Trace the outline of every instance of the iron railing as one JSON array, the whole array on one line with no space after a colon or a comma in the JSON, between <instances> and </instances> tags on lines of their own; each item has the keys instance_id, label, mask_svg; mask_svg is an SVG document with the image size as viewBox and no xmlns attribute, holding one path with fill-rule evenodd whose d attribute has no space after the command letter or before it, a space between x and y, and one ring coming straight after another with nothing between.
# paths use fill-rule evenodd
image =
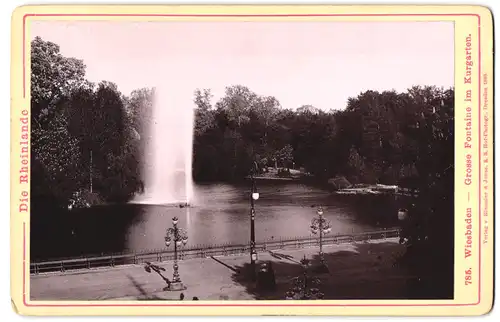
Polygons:
<instances>
[{"instance_id":1,"label":"iron railing","mask_svg":"<svg viewBox=\"0 0 500 322\"><path fill-rule=\"evenodd\" d=\"M35 274L59 271L63 272L73 270L90 269L104 267L112 267L120 265L125 265L142 264L146 262L155 262L170 261L174 259L174 251L166 249L150 250L134 253L125 253L83 257L34 262L30 263L30 273ZM213 256L224 256L248 254L250 251L250 244L224 244L220 245L200 245L184 248L178 251L179 260L195 258L207 258ZM377 231L338 235L323 237L323 245L329 245L350 243L398 237L400 229L386 229ZM270 250L289 249L295 249L319 246L319 237L298 237L300 238L275 239L263 242L257 242L255 247L257 252L265 252Z\"/></svg>"}]
</instances>

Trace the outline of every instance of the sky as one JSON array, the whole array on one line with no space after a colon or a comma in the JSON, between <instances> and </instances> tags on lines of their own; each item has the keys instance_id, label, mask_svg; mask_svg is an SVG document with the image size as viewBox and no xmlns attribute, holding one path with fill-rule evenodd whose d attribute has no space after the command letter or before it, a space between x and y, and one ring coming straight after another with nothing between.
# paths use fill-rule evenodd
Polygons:
<instances>
[{"instance_id":1,"label":"sky","mask_svg":"<svg viewBox=\"0 0 500 322\"><path fill-rule=\"evenodd\" d=\"M154 86L173 96L176 104L192 104L194 89L210 88L214 96L214 103L224 95L225 87L238 84L247 86L257 94L275 96L284 108L295 109L303 105L312 105L325 111L345 108L347 99L367 90L392 90L403 91L414 85L454 86L454 25L450 22L143 22L93 21L36 21L31 23L31 36L58 43L63 55L82 59L87 67L87 79L93 82L104 80L115 82L125 96L135 89Z\"/></svg>"}]
</instances>

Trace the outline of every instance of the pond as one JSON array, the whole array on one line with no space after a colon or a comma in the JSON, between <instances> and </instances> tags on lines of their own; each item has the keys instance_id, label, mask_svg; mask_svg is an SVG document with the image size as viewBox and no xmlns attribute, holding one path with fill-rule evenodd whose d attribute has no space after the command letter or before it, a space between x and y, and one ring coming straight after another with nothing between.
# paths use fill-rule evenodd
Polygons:
<instances>
[{"instance_id":1,"label":"pond","mask_svg":"<svg viewBox=\"0 0 500 322\"><path fill-rule=\"evenodd\" d=\"M172 217L179 217L178 227L187 230L188 242L187 246L218 244L244 244L249 242L250 230L250 183L244 184L200 184L195 187L195 198L192 203L192 207L181 208L177 205L124 204L120 205L109 205L77 210L53 215L49 217L33 215L31 230L31 254L33 259L40 259L82 256L92 254L106 254L112 252L136 252L165 248L164 239L166 229L172 226ZM332 229L329 235L375 230L397 226L397 202L392 196L368 195L338 195L326 190L310 185L293 182L269 181L258 181L257 186L260 197L255 203L255 235L257 241L276 240L288 238L306 237L311 235L309 227L312 219L316 216L317 206L323 206L324 216L330 223Z\"/></svg>"}]
</instances>

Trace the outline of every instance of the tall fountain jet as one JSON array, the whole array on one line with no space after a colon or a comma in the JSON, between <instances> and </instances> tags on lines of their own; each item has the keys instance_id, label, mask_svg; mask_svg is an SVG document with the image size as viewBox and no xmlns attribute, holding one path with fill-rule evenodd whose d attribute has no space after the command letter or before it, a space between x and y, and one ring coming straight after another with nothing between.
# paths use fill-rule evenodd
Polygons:
<instances>
[{"instance_id":1,"label":"tall fountain jet","mask_svg":"<svg viewBox=\"0 0 500 322\"><path fill-rule=\"evenodd\" d=\"M161 88L155 88L151 117L148 123L148 136L144 141L145 146L144 165L144 176L145 180L144 193L136 198L137 202L152 204L189 204L193 202L192 160L193 152L194 110L190 102L182 101L176 95L175 90L166 91Z\"/></svg>"}]
</instances>

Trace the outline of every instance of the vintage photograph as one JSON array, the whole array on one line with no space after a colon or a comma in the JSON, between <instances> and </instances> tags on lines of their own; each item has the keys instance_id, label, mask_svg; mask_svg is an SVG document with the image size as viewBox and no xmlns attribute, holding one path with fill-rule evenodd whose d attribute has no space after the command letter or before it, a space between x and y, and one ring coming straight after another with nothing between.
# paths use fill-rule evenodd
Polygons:
<instances>
[{"instance_id":1,"label":"vintage photograph","mask_svg":"<svg viewBox=\"0 0 500 322\"><path fill-rule=\"evenodd\" d=\"M31 77L30 90L31 104L29 290L30 301L94 301L125 300L170 301L454 299L454 153L455 43L453 21L315 21L174 21L34 20L29 23Z\"/></svg>"}]
</instances>

